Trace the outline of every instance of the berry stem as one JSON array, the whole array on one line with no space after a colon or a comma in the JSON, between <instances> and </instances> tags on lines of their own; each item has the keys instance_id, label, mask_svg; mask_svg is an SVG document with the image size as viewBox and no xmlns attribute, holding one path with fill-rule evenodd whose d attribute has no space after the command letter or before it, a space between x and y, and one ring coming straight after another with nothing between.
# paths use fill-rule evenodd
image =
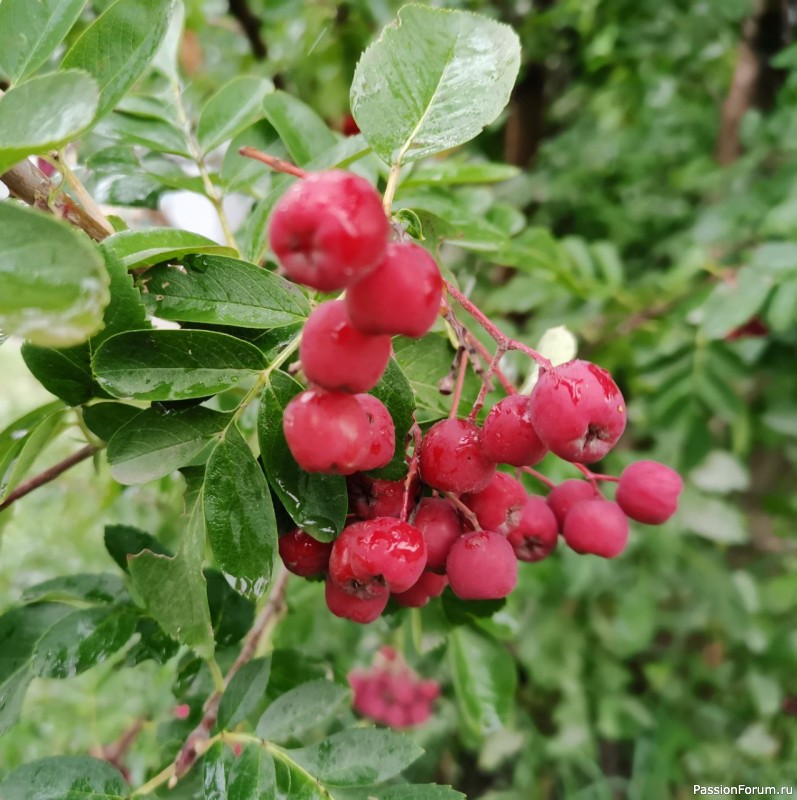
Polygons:
<instances>
[{"instance_id":1,"label":"berry stem","mask_svg":"<svg viewBox=\"0 0 797 800\"><path fill-rule=\"evenodd\" d=\"M487 394L492 388L492 378L502 358L506 351L506 347L502 344L499 344L497 349L489 364L486 374L483 378L483 382L476 400L473 405L468 417L469 421L474 422L478 414L482 408Z\"/></svg>"},{"instance_id":2,"label":"berry stem","mask_svg":"<svg viewBox=\"0 0 797 800\"><path fill-rule=\"evenodd\" d=\"M497 364L493 372L494 372L506 394L510 395L519 393L517 389L512 382L500 368ZM468 339L474 349L485 362L489 362L491 358L490 354L488 350L476 336L469 332L467 333Z\"/></svg>"},{"instance_id":3,"label":"berry stem","mask_svg":"<svg viewBox=\"0 0 797 800\"><path fill-rule=\"evenodd\" d=\"M246 146L239 149L239 154L245 157L260 161L268 166L276 172L287 174L300 178L306 178L309 173L297 166L289 162L270 155L253 147Z\"/></svg>"},{"instance_id":4,"label":"berry stem","mask_svg":"<svg viewBox=\"0 0 797 800\"><path fill-rule=\"evenodd\" d=\"M529 474L545 485L549 489L555 488L556 484L551 480L541 473L531 467L526 466L521 468L525 473Z\"/></svg>"},{"instance_id":5,"label":"berry stem","mask_svg":"<svg viewBox=\"0 0 797 800\"><path fill-rule=\"evenodd\" d=\"M596 479L592 472L583 464L574 462L573 466L577 468L582 474L591 484L596 493L599 492Z\"/></svg>"},{"instance_id":6,"label":"berry stem","mask_svg":"<svg viewBox=\"0 0 797 800\"><path fill-rule=\"evenodd\" d=\"M460 347L457 352L455 360L458 362L458 369L456 382L452 396L451 407L449 413L449 419L453 419L457 417L464 383L465 376L469 359L466 349L464 347Z\"/></svg>"},{"instance_id":7,"label":"berry stem","mask_svg":"<svg viewBox=\"0 0 797 800\"><path fill-rule=\"evenodd\" d=\"M418 423L413 419L413 424L409 432L413 439L413 452L409 463L408 472L405 482L404 493L401 515L400 519L405 522L408 520L410 509L410 501L413 494L412 487L418 472L422 437L422 433Z\"/></svg>"},{"instance_id":8,"label":"berry stem","mask_svg":"<svg viewBox=\"0 0 797 800\"><path fill-rule=\"evenodd\" d=\"M474 530L480 530L481 527L476 516L460 499L457 495L451 492L442 492L443 495L456 507L460 514L464 517L474 526Z\"/></svg>"},{"instance_id":9,"label":"berry stem","mask_svg":"<svg viewBox=\"0 0 797 800\"><path fill-rule=\"evenodd\" d=\"M594 485L597 491L596 481L619 482L619 478L612 476L593 472L583 464L574 462L573 466L577 468L584 476L588 480Z\"/></svg>"}]
</instances>

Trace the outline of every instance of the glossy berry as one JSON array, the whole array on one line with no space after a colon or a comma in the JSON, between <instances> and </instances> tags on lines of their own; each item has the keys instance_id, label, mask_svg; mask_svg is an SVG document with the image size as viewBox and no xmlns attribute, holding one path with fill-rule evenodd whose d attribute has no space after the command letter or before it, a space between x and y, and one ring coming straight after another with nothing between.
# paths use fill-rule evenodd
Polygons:
<instances>
[{"instance_id":1,"label":"glossy berry","mask_svg":"<svg viewBox=\"0 0 797 800\"><path fill-rule=\"evenodd\" d=\"M370 336L362 333L354 327L348 317L344 301L326 301L316 307L310 315L304 327L299 353L303 369L308 381L328 390L336 390L354 393L366 392L378 382L387 365L391 350L391 340L389 336Z\"/></svg>"},{"instance_id":2,"label":"glossy berry","mask_svg":"<svg viewBox=\"0 0 797 800\"><path fill-rule=\"evenodd\" d=\"M401 605L407 607L419 608L427 605L430 600L439 596L448 584L448 579L446 575L442 575L429 571L424 571L414 585L404 592L392 595L394 599Z\"/></svg>"},{"instance_id":3,"label":"glossy berry","mask_svg":"<svg viewBox=\"0 0 797 800\"><path fill-rule=\"evenodd\" d=\"M518 559L525 562L534 562L542 560L552 553L556 547L559 531L557 520L544 498L532 495L527 497L523 507L517 524L508 534L508 540L512 546Z\"/></svg>"},{"instance_id":4,"label":"glossy berry","mask_svg":"<svg viewBox=\"0 0 797 800\"><path fill-rule=\"evenodd\" d=\"M378 194L366 180L356 175L340 170L312 174L292 185L275 206L269 223L269 242L283 272L289 279L326 292L342 289L374 269L383 257L389 232L389 225Z\"/></svg>"},{"instance_id":5,"label":"glossy berry","mask_svg":"<svg viewBox=\"0 0 797 800\"><path fill-rule=\"evenodd\" d=\"M365 471L384 467L392 460L395 449L395 427L391 416L385 405L377 398L369 394L359 394L355 397L368 416L370 432L370 445L368 453L361 466L361 470Z\"/></svg>"},{"instance_id":6,"label":"glossy berry","mask_svg":"<svg viewBox=\"0 0 797 800\"><path fill-rule=\"evenodd\" d=\"M325 574L328 569L328 565L332 544L319 541L300 529L297 528L281 536L278 543L280 557L288 570L293 573L302 577L313 577Z\"/></svg>"},{"instance_id":7,"label":"glossy berry","mask_svg":"<svg viewBox=\"0 0 797 800\"><path fill-rule=\"evenodd\" d=\"M476 531L461 537L453 546L448 557L446 571L453 592L462 599L499 599L507 596L514 588L517 582L518 567L515 553L507 538L497 533L488 531Z\"/></svg>"},{"instance_id":8,"label":"glossy berry","mask_svg":"<svg viewBox=\"0 0 797 800\"><path fill-rule=\"evenodd\" d=\"M447 557L452 545L462 535L462 528L459 515L451 503L447 500L435 498L423 498L419 504L412 523L420 530L426 543L427 553L427 570L438 572L444 571Z\"/></svg>"},{"instance_id":9,"label":"glossy berry","mask_svg":"<svg viewBox=\"0 0 797 800\"><path fill-rule=\"evenodd\" d=\"M568 479L554 487L545 500L554 514L561 532L568 510L578 501L597 499L601 497L589 481L578 479Z\"/></svg>"},{"instance_id":10,"label":"glossy berry","mask_svg":"<svg viewBox=\"0 0 797 800\"><path fill-rule=\"evenodd\" d=\"M289 449L300 467L306 471L345 475L360 471L362 462L369 456L370 428L368 416L357 399L348 394L312 389L298 394L286 406L283 419L283 429Z\"/></svg>"},{"instance_id":11,"label":"glossy berry","mask_svg":"<svg viewBox=\"0 0 797 800\"><path fill-rule=\"evenodd\" d=\"M336 616L362 624L366 624L372 622L380 616L388 602L389 596L387 590L380 595L368 597L355 596L345 591L328 578L325 587L325 599L329 611Z\"/></svg>"},{"instance_id":12,"label":"glossy berry","mask_svg":"<svg viewBox=\"0 0 797 800\"><path fill-rule=\"evenodd\" d=\"M660 524L668 520L677 511L678 499L683 487L683 482L679 474L668 466L654 461L638 461L628 466L621 473L617 488L616 501L625 514L635 520L648 524Z\"/></svg>"},{"instance_id":13,"label":"glossy berry","mask_svg":"<svg viewBox=\"0 0 797 800\"><path fill-rule=\"evenodd\" d=\"M420 461L420 472L423 481L430 486L441 491L450 491L458 494L479 491L489 483L495 473L496 465L484 453L481 443L481 431L474 423L459 419L446 419L437 423L426 433L421 444Z\"/></svg>"},{"instance_id":14,"label":"glossy berry","mask_svg":"<svg viewBox=\"0 0 797 800\"><path fill-rule=\"evenodd\" d=\"M379 266L349 288L345 299L350 318L358 329L369 334L401 334L412 337L420 337L427 333L434 323L439 312L442 290L442 278L438 267L431 255L419 245L411 242L389 243L384 257Z\"/></svg>"},{"instance_id":15,"label":"glossy berry","mask_svg":"<svg viewBox=\"0 0 797 800\"><path fill-rule=\"evenodd\" d=\"M331 579L347 592L363 597L378 595L385 591L402 592L407 590L418 580L426 564L426 547L421 533L415 526L391 517L382 517L355 523L346 527L334 542L329 567Z\"/></svg>"},{"instance_id":16,"label":"glossy berry","mask_svg":"<svg viewBox=\"0 0 797 800\"><path fill-rule=\"evenodd\" d=\"M482 440L485 454L497 463L507 464L518 467L525 466L532 466L542 460L548 450L540 440L532 423L531 400L528 396L517 394L504 398L491 409L484 422Z\"/></svg>"},{"instance_id":17,"label":"glossy berry","mask_svg":"<svg viewBox=\"0 0 797 800\"><path fill-rule=\"evenodd\" d=\"M534 427L542 442L556 455L571 462L590 463L600 460L612 449L624 431L626 423L626 410L623 396L609 373L595 364L581 360L574 360L553 368L542 373L531 395L531 408Z\"/></svg>"},{"instance_id":18,"label":"glossy berry","mask_svg":"<svg viewBox=\"0 0 797 800\"><path fill-rule=\"evenodd\" d=\"M476 516L481 527L485 529L505 534L519 522L521 511L527 499L527 494L522 484L508 474L497 472L488 485L481 491L463 496L462 500Z\"/></svg>"},{"instance_id":19,"label":"glossy berry","mask_svg":"<svg viewBox=\"0 0 797 800\"><path fill-rule=\"evenodd\" d=\"M403 509L405 486L404 481L392 481L377 479L372 479L364 475L353 475L347 481L350 511L362 520L380 517L400 517Z\"/></svg>"},{"instance_id":20,"label":"glossy berry","mask_svg":"<svg viewBox=\"0 0 797 800\"><path fill-rule=\"evenodd\" d=\"M592 554L608 558L614 558L622 553L628 541L629 529L628 518L617 503L601 499L595 500L583 500L573 505L568 512L564 523L563 534L566 542L576 552L582 554Z\"/></svg>"}]
</instances>

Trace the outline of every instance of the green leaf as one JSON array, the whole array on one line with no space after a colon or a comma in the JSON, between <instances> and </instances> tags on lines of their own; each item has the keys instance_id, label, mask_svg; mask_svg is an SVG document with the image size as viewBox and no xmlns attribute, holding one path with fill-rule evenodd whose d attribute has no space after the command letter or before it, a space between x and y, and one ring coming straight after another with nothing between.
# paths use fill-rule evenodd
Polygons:
<instances>
[{"instance_id":1,"label":"green leaf","mask_svg":"<svg viewBox=\"0 0 797 800\"><path fill-rule=\"evenodd\" d=\"M94 355L93 368L97 380L101 387L114 396L150 400L180 400L212 395L232 387L265 368L264 358L257 348L248 343L224 334L206 331L176 330L157 330L153 331L137 331L119 334L106 341Z\"/></svg>"},{"instance_id":2,"label":"green leaf","mask_svg":"<svg viewBox=\"0 0 797 800\"><path fill-rule=\"evenodd\" d=\"M227 800L273 800L276 796L277 784L274 761L270 753L259 746L248 746L232 763L228 772Z\"/></svg>"},{"instance_id":3,"label":"green leaf","mask_svg":"<svg viewBox=\"0 0 797 800\"><path fill-rule=\"evenodd\" d=\"M286 157L287 153L273 127L265 119L243 131L233 139L225 153L218 178L228 191L242 191L254 194L253 187L261 181L267 186L272 174L270 168L257 160L240 155L240 149L246 145L279 157Z\"/></svg>"},{"instance_id":4,"label":"green leaf","mask_svg":"<svg viewBox=\"0 0 797 800\"><path fill-rule=\"evenodd\" d=\"M62 678L72 677L106 660L129 641L135 630L138 612L133 606L122 605L109 608L92 608L76 611L60 620L38 641L33 655L32 668L34 674L39 677Z\"/></svg>"},{"instance_id":5,"label":"green leaf","mask_svg":"<svg viewBox=\"0 0 797 800\"><path fill-rule=\"evenodd\" d=\"M27 667L38 641L55 625L62 619L74 611L71 607L60 604L41 603L36 605L13 608L0 617L0 684L11 678L20 668Z\"/></svg>"},{"instance_id":6,"label":"green leaf","mask_svg":"<svg viewBox=\"0 0 797 800\"><path fill-rule=\"evenodd\" d=\"M105 251L120 260L127 270L173 260L178 260L190 254L214 254L234 256L235 252L231 248L220 245L212 240L192 232L168 228L160 228L147 230L122 231L104 240L101 246Z\"/></svg>"},{"instance_id":7,"label":"green leaf","mask_svg":"<svg viewBox=\"0 0 797 800\"><path fill-rule=\"evenodd\" d=\"M227 787L227 775L231 754L226 744L221 741L216 741L203 756L202 769L203 800L228 800Z\"/></svg>"},{"instance_id":8,"label":"green leaf","mask_svg":"<svg viewBox=\"0 0 797 800\"><path fill-rule=\"evenodd\" d=\"M197 137L202 153L205 154L224 142L229 140L263 117L263 99L275 89L271 81L251 76L239 76L225 85L210 98L202 110L197 127Z\"/></svg>"},{"instance_id":9,"label":"green leaf","mask_svg":"<svg viewBox=\"0 0 797 800\"><path fill-rule=\"evenodd\" d=\"M65 37L77 20L87 0L42 0L32 3L28 0L4 0L0 6L0 69L15 83L31 74L44 63Z\"/></svg>"},{"instance_id":10,"label":"green leaf","mask_svg":"<svg viewBox=\"0 0 797 800\"><path fill-rule=\"evenodd\" d=\"M385 781L396 776L423 754L423 750L411 738L387 730L359 728L340 732L313 746L288 751L288 756L320 781L335 786L368 785Z\"/></svg>"},{"instance_id":11,"label":"green leaf","mask_svg":"<svg viewBox=\"0 0 797 800\"><path fill-rule=\"evenodd\" d=\"M339 789L335 791L335 800L466 800L466 796L448 786L433 784L405 784L383 787L378 787Z\"/></svg>"},{"instance_id":12,"label":"green leaf","mask_svg":"<svg viewBox=\"0 0 797 800\"><path fill-rule=\"evenodd\" d=\"M771 278L750 267L745 267L738 271L735 284L723 282L716 286L703 307L704 316L702 325L705 335L712 339L720 339L752 318L763 305L773 286Z\"/></svg>"},{"instance_id":13,"label":"green leaf","mask_svg":"<svg viewBox=\"0 0 797 800\"><path fill-rule=\"evenodd\" d=\"M342 706L350 700L350 692L346 688L326 680L316 680L301 685L283 694L270 704L258 722L256 731L258 736L269 741L282 742L300 737L338 714Z\"/></svg>"},{"instance_id":14,"label":"green leaf","mask_svg":"<svg viewBox=\"0 0 797 800\"><path fill-rule=\"evenodd\" d=\"M387 466L372 473L375 477L390 480L399 480L407 473L405 457L405 439L413 423L413 413L415 409L415 397L410 383L395 359L391 358L383 375L379 382L370 392L385 404L391 415L395 427L396 449L392 460Z\"/></svg>"},{"instance_id":15,"label":"green leaf","mask_svg":"<svg viewBox=\"0 0 797 800\"><path fill-rule=\"evenodd\" d=\"M83 32L63 58L62 68L81 68L94 76L100 86L100 98L96 116L101 117L111 110L143 72L155 54L167 30L173 0L117 0Z\"/></svg>"},{"instance_id":16,"label":"green leaf","mask_svg":"<svg viewBox=\"0 0 797 800\"><path fill-rule=\"evenodd\" d=\"M14 422L0 433L0 503L17 486L43 450L63 429L65 408L59 400L29 412Z\"/></svg>"},{"instance_id":17,"label":"green leaf","mask_svg":"<svg viewBox=\"0 0 797 800\"><path fill-rule=\"evenodd\" d=\"M515 693L517 685L517 677L514 663L510 655L501 644L481 633L465 626L454 629L449 635L449 656L457 702L463 722L473 734L483 737L495 732L508 723L515 705Z\"/></svg>"},{"instance_id":18,"label":"green leaf","mask_svg":"<svg viewBox=\"0 0 797 800\"><path fill-rule=\"evenodd\" d=\"M83 420L90 431L104 441L109 442L118 430L142 413L142 408L118 402L100 402L82 409Z\"/></svg>"},{"instance_id":19,"label":"green leaf","mask_svg":"<svg viewBox=\"0 0 797 800\"><path fill-rule=\"evenodd\" d=\"M88 127L97 106L98 93L96 84L90 76L78 70L69 70L32 79L11 89L0 98L0 175L29 155L59 148L76 137Z\"/></svg>"},{"instance_id":20,"label":"green leaf","mask_svg":"<svg viewBox=\"0 0 797 800\"><path fill-rule=\"evenodd\" d=\"M104 532L104 542L107 550L113 559L123 571L129 572L129 556L138 554L145 550L157 555L173 556L172 552L166 548L153 536L132 526L122 525L106 525Z\"/></svg>"},{"instance_id":21,"label":"green leaf","mask_svg":"<svg viewBox=\"0 0 797 800\"><path fill-rule=\"evenodd\" d=\"M269 679L271 662L270 658L258 658L244 664L234 676L225 690L220 703L217 720L218 730L231 730L240 723L262 710L266 702L265 694Z\"/></svg>"},{"instance_id":22,"label":"green leaf","mask_svg":"<svg viewBox=\"0 0 797 800\"><path fill-rule=\"evenodd\" d=\"M266 96L263 104L265 116L279 135L293 161L300 166L304 166L337 144L337 138L318 115L309 107L294 97L282 91L277 91Z\"/></svg>"},{"instance_id":23,"label":"green leaf","mask_svg":"<svg viewBox=\"0 0 797 800\"><path fill-rule=\"evenodd\" d=\"M485 162L477 163L447 159L422 165L401 181L403 187L440 184L449 185L493 183L505 181L515 177L521 173L518 167L506 164Z\"/></svg>"},{"instance_id":24,"label":"green leaf","mask_svg":"<svg viewBox=\"0 0 797 800\"><path fill-rule=\"evenodd\" d=\"M22 765L8 775L0 784L0 797L10 800L124 800L129 797L130 789L118 770L103 760L82 756L57 756L37 760Z\"/></svg>"},{"instance_id":25,"label":"green leaf","mask_svg":"<svg viewBox=\"0 0 797 800\"><path fill-rule=\"evenodd\" d=\"M277 796L282 800L330 800L330 793L311 776L291 760L288 753L283 753L278 750L273 753L275 760L275 769L277 785Z\"/></svg>"},{"instance_id":26,"label":"green leaf","mask_svg":"<svg viewBox=\"0 0 797 800\"><path fill-rule=\"evenodd\" d=\"M0 736L8 730L16 723L19 718L22 706L27 689L33 677L28 664L20 668L5 680L0 680Z\"/></svg>"},{"instance_id":27,"label":"green leaf","mask_svg":"<svg viewBox=\"0 0 797 800\"><path fill-rule=\"evenodd\" d=\"M201 256L192 258L187 266L159 266L149 271L142 282L146 289L145 300L152 314L164 319L228 326L262 329L281 327L306 319L310 311L309 301L298 287L274 273L244 261L218 256Z\"/></svg>"},{"instance_id":28,"label":"green leaf","mask_svg":"<svg viewBox=\"0 0 797 800\"><path fill-rule=\"evenodd\" d=\"M351 88L350 103L353 115L362 133L375 152L388 164L411 161L463 144L478 135L484 127L496 119L508 102L520 65L520 41L510 27L467 12L441 10L410 4L399 11L398 19L383 30L381 37L364 52L357 66Z\"/></svg>"},{"instance_id":29,"label":"green leaf","mask_svg":"<svg viewBox=\"0 0 797 800\"><path fill-rule=\"evenodd\" d=\"M153 407L143 411L116 432L108 444L107 456L113 478L123 484L139 484L159 479L182 467L205 463L218 438L230 423L231 416L199 406L177 411L162 411Z\"/></svg>"},{"instance_id":30,"label":"green leaf","mask_svg":"<svg viewBox=\"0 0 797 800\"><path fill-rule=\"evenodd\" d=\"M236 590L247 596L260 597L269 585L277 544L277 533L275 516L267 481L256 459L236 428L232 426L211 453L206 470L204 495L205 513L208 536L216 560Z\"/></svg>"},{"instance_id":31,"label":"green leaf","mask_svg":"<svg viewBox=\"0 0 797 800\"><path fill-rule=\"evenodd\" d=\"M326 475L306 472L300 468L291 454L284 437L282 425L283 412L289 401L304 388L299 383L284 373L277 371L271 375L262 395L258 420L258 428L261 456L269 483L297 526L322 541L332 541L343 528L348 506L348 500L345 480L342 476Z\"/></svg>"},{"instance_id":32,"label":"green leaf","mask_svg":"<svg viewBox=\"0 0 797 800\"><path fill-rule=\"evenodd\" d=\"M75 230L66 223L44 214L9 202L0 203L0 279L4 288L0 296L0 326L6 334L16 334L38 345L59 347L78 344L101 328L103 311L109 300L108 276L101 256L85 235Z\"/></svg>"},{"instance_id":33,"label":"green leaf","mask_svg":"<svg viewBox=\"0 0 797 800\"><path fill-rule=\"evenodd\" d=\"M207 594L211 620L216 642L221 646L231 646L240 641L250 630L254 621L255 608L254 603L235 592L219 570L211 569L205 569L204 574L207 584Z\"/></svg>"},{"instance_id":34,"label":"green leaf","mask_svg":"<svg viewBox=\"0 0 797 800\"><path fill-rule=\"evenodd\" d=\"M74 599L94 604L112 604L121 601L129 601L129 597L124 581L115 574L102 573L96 574L83 573L56 577L28 588L22 593L22 601L28 603L45 601L56 602L67 602Z\"/></svg>"}]
</instances>

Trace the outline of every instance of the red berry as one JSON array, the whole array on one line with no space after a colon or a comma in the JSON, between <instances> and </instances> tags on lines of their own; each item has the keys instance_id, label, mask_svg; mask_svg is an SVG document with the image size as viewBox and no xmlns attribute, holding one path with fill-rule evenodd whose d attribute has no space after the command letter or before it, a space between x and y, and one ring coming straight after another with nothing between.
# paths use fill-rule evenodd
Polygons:
<instances>
[{"instance_id":1,"label":"red berry","mask_svg":"<svg viewBox=\"0 0 797 800\"><path fill-rule=\"evenodd\" d=\"M462 532L461 522L458 513L449 501L436 498L423 498L419 504L412 523L421 531L427 547L427 562L426 569L435 572L444 572L447 557L453 543L458 539Z\"/></svg>"},{"instance_id":2,"label":"red berry","mask_svg":"<svg viewBox=\"0 0 797 800\"><path fill-rule=\"evenodd\" d=\"M442 278L436 263L429 253L420 246L412 242L388 243L385 256L377 268L347 289L345 300L351 321L359 330L369 334L401 334L412 337L420 337L427 333L434 323L439 312L442 290Z\"/></svg>"},{"instance_id":3,"label":"red berry","mask_svg":"<svg viewBox=\"0 0 797 800\"><path fill-rule=\"evenodd\" d=\"M508 534L508 539L513 548L518 559L525 562L535 562L546 558L556 547L559 532L556 518L543 497L533 495L528 497L521 511L519 522Z\"/></svg>"},{"instance_id":4,"label":"red berry","mask_svg":"<svg viewBox=\"0 0 797 800\"><path fill-rule=\"evenodd\" d=\"M356 398L363 408L368 416L370 431L370 449L361 466L361 470L365 471L384 467L392 460L396 445L395 438L395 427L390 413L384 404L375 396L368 394L357 394Z\"/></svg>"},{"instance_id":5,"label":"red berry","mask_svg":"<svg viewBox=\"0 0 797 800\"><path fill-rule=\"evenodd\" d=\"M590 463L600 460L612 449L624 431L626 423L626 411L623 396L609 373L597 365L581 360L575 360L553 368L542 373L531 395L531 406L534 427L542 442L556 455L571 462Z\"/></svg>"},{"instance_id":6,"label":"red berry","mask_svg":"<svg viewBox=\"0 0 797 800\"><path fill-rule=\"evenodd\" d=\"M313 577L325 574L328 569L328 565L332 544L319 541L300 529L297 528L279 537L278 543L280 555L287 569L291 572L302 577Z\"/></svg>"},{"instance_id":7,"label":"red berry","mask_svg":"<svg viewBox=\"0 0 797 800\"><path fill-rule=\"evenodd\" d=\"M519 522L522 509L527 499L526 491L521 483L509 475L498 472L484 489L479 492L465 495L462 500L476 516L482 528L505 534Z\"/></svg>"},{"instance_id":8,"label":"red berry","mask_svg":"<svg viewBox=\"0 0 797 800\"><path fill-rule=\"evenodd\" d=\"M626 515L638 521L648 524L661 524L669 519L676 511L679 497L683 487L683 481L676 471L659 462L643 460L633 463L624 469L619 480L616 496L616 501Z\"/></svg>"},{"instance_id":9,"label":"red berry","mask_svg":"<svg viewBox=\"0 0 797 800\"><path fill-rule=\"evenodd\" d=\"M359 596L373 596L389 590L398 593L406 591L418 580L426 564L426 547L421 532L414 526L391 517L382 517L351 524L345 528L334 542L329 566L331 578L343 589Z\"/></svg>"},{"instance_id":10,"label":"red berry","mask_svg":"<svg viewBox=\"0 0 797 800\"><path fill-rule=\"evenodd\" d=\"M608 558L617 557L625 548L628 540L629 526L626 515L617 503L601 499L594 500L582 500L571 507L565 519L563 533L566 542L576 552L582 554L593 554Z\"/></svg>"},{"instance_id":11,"label":"red berry","mask_svg":"<svg viewBox=\"0 0 797 800\"><path fill-rule=\"evenodd\" d=\"M482 441L485 454L497 463L503 463L518 467L535 465L545 456L547 449L540 440L532 423L531 400L528 396L517 394L505 398L493 407L484 422Z\"/></svg>"},{"instance_id":12,"label":"red berry","mask_svg":"<svg viewBox=\"0 0 797 800\"><path fill-rule=\"evenodd\" d=\"M276 205L271 215L269 230L270 245L285 275L292 280L326 292L343 289L376 267L384 253L389 232L389 225L378 194L364 178L344 171L328 171L310 175L291 186Z\"/></svg>"},{"instance_id":13,"label":"red berry","mask_svg":"<svg viewBox=\"0 0 797 800\"><path fill-rule=\"evenodd\" d=\"M310 382L330 390L339 390L353 393L366 392L378 382L387 365L391 350L391 339L387 336L369 336L356 329L349 320L344 302L340 300L325 302L316 307L310 315L304 327L299 353L304 372Z\"/></svg>"},{"instance_id":14,"label":"red berry","mask_svg":"<svg viewBox=\"0 0 797 800\"><path fill-rule=\"evenodd\" d=\"M360 470L360 465L369 454L370 428L368 416L358 401L350 395L337 392L328 392L318 389L311 389L303 392L293 398L285 408L283 420L283 429L289 449L300 467L309 472L319 472L329 474L351 474Z\"/></svg>"},{"instance_id":15,"label":"red berry","mask_svg":"<svg viewBox=\"0 0 797 800\"><path fill-rule=\"evenodd\" d=\"M389 597L388 593L371 597L361 597L350 594L335 584L329 577L326 582L325 593L326 604L330 612L336 616L354 621L361 624L366 624L372 622L380 616L386 605Z\"/></svg>"},{"instance_id":16,"label":"red berry","mask_svg":"<svg viewBox=\"0 0 797 800\"><path fill-rule=\"evenodd\" d=\"M577 501L597 499L601 497L590 482L579 479L568 479L554 487L547 498L547 503L554 514L560 530L562 529L567 512Z\"/></svg>"},{"instance_id":17,"label":"red berry","mask_svg":"<svg viewBox=\"0 0 797 800\"><path fill-rule=\"evenodd\" d=\"M485 531L477 531L463 536L453 545L447 560L447 573L453 592L462 599L499 599L507 596L515 588L518 573L517 560L513 549L507 538L495 532Z\"/></svg>"},{"instance_id":18,"label":"red berry","mask_svg":"<svg viewBox=\"0 0 797 800\"><path fill-rule=\"evenodd\" d=\"M400 517L403 509L405 486L405 481L392 481L377 479L372 479L364 475L354 475L347 480L350 511L362 520L380 517Z\"/></svg>"},{"instance_id":19,"label":"red berry","mask_svg":"<svg viewBox=\"0 0 797 800\"><path fill-rule=\"evenodd\" d=\"M422 441L419 466L422 480L435 489L460 493L477 492L484 488L490 481L495 473L495 463L486 457L481 444L481 431L474 423L459 419L446 419L437 423L427 432Z\"/></svg>"},{"instance_id":20,"label":"red berry","mask_svg":"<svg viewBox=\"0 0 797 800\"><path fill-rule=\"evenodd\" d=\"M431 599L440 596L448 583L448 578L444 575L440 575L430 571L424 571L414 585L404 592L393 594L393 598L402 606L417 608L425 606Z\"/></svg>"}]
</instances>

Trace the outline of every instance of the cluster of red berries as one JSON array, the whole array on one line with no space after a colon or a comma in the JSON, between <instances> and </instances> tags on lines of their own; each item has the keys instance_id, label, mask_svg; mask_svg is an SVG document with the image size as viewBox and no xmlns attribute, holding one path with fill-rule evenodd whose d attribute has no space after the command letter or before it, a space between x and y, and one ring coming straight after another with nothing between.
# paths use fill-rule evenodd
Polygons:
<instances>
[{"instance_id":1,"label":"cluster of red berries","mask_svg":"<svg viewBox=\"0 0 797 800\"><path fill-rule=\"evenodd\" d=\"M630 465L619 479L615 502L602 497L596 479L583 465L602 459L615 446L626 426L625 401L609 372L583 359L543 368L531 395L511 394L493 407L480 428L472 418L440 420L427 431L412 458L421 481L435 496L422 496L412 469L406 483L374 480L360 473L388 464L395 450L395 431L388 409L367 391L376 385L391 355L391 335L423 336L433 324L441 302L442 280L434 260L413 243L388 243L389 227L378 196L366 181L348 173L333 171L310 176L291 187L275 209L270 226L271 245L284 272L290 279L324 291L346 289L345 298L319 304L305 325L299 358L311 387L289 402L284 415L285 438L298 464L306 471L349 475L350 521L333 544L321 543L298 529L280 538L280 553L289 570L306 577L325 576L327 606L336 615L366 624L381 615L391 597L400 605L421 607L449 586L462 599L505 598L517 584L518 561L540 561L555 549L560 533L573 551L611 558L623 551L628 539L628 517L650 524L662 523L674 512L683 483L675 471L650 460ZM578 465L591 479L563 482L545 498L527 494L519 480L497 470L498 464L529 469L549 452Z\"/></svg>"},{"instance_id":2,"label":"cluster of red berries","mask_svg":"<svg viewBox=\"0 0 797 800\"><path fill-rule=\"evenodd\" d=\"M292 400L285 410L283 426L288 445L298 464L307 471L348 475L385 466L394 456L395 432L391 416L382 402L367 392L377 384L390 360L392 335L421 337L432 327L440 308L443 281L434 259L420 246L411 242L389 242L390 228L378 194L366 180L343 170L311 174L292 186L275 207L269 227L270 244L284 274L293 281L326 292L346 290L345 298L323 302L313 310L304 328L299 355L303 371L311 387Z\"/></svg>"},{"instance_id":3,"label":"cluster of red berries","mask_svg":"<svg viewBox=\"0 0 797 800\"><path fill-rule=\"evenodd\" d=\"M377 653L372 668L368 670L355 669L350 672L348 678L354 694L353 706L360 714L385 725L399 729L421 725L430 718L434 703L440 693L440 687L437 681L420 679L416 672L409 667L401 656L392 647L384 646Z\"/></svg>"}]
</instances>

